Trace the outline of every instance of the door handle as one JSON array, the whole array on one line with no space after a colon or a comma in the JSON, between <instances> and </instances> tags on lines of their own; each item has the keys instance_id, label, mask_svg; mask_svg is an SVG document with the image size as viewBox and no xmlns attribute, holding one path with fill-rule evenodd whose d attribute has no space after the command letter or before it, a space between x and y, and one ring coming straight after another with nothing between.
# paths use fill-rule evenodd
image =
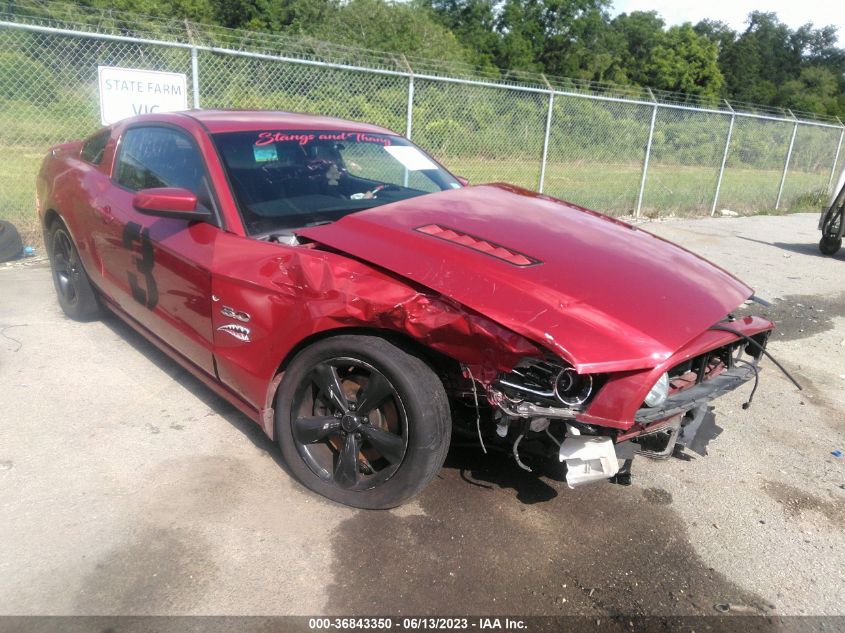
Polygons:
<instances>
[{"instance_id":1,"label":"door handle","mask_svg":"<svg viewBox=\"0 0 845 633\"><path fill-rule=\"evenodd\" d=\"M111 208L108 204L104 206L95 208L97 214L104 223L108 224L112 222L114 218Z\"/></svg>"}]
</instances>

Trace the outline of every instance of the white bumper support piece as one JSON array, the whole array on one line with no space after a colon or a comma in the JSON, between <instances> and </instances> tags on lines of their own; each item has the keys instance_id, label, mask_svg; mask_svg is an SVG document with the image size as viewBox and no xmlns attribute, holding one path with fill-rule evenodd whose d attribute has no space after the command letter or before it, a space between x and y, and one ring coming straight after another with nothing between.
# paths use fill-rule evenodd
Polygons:
<instances>
[{"instance_id":1,"label":"white bumper support piece","mask_svg":"<svg viewBox=\"0 0 845 633\"><path fill-rule=\"evenodd\" d=\"M581 436L576 428L567 424L567 436L560 446L559 457L560 461L565 461L567 465L566 481L570 488L595 481L606 480L615 475L619 469L618 461L612 439L605 437Z\"/></svg>"}]
</instances>

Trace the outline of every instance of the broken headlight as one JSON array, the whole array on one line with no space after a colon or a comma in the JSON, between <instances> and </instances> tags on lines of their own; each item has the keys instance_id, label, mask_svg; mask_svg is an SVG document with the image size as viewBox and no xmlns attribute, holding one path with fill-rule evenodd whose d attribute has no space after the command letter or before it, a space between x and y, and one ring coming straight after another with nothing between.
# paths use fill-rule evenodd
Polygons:
<instances>
[{"instance_id":1,"label":"broken headlight","mask_svg":"<svg viewBox=\"0 0 845 633\"><path fill-rule=\"evenodd\" d=\"M663 373L651 389L645 398L644 403L646 407L657 407L663 404L668 397L670 384L668 373Z\"/></svg>"},{"instance_id":2,"label":"broken headlight","mask_svg":"<svg viewBox=\"0 0 845 633\"><path fill-rule=\"evenodd\" d=\"M564 367L556 378L554 384L554 392L556 397L565 405L571 407L578 407L584 404L589 398L593 390L593 380L591 375L580 375L571 367Z\"/></svg>"},{"instance_id":3,"label":"broken headlight","mask_svg":"<svg viewBox=\"0 0 845 633\"><path fill-rule=\"evenodd\" d=\"M510 372L501 375L494 385L494 392L501 394L496 398L514 403L525 400L545 406L559 407L563 405L569 408L580 408L588 401L595 391L594 376L578 374L574 368L564 363L535 359L526 359Z\"/></svg>"}]
</instances>

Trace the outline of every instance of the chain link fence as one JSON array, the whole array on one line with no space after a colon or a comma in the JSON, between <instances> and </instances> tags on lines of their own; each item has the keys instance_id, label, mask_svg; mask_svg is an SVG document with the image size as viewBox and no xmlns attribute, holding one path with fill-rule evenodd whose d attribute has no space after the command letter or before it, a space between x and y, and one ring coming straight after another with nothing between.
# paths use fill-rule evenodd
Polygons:
<instances>
[{"instance_id":1,"label":"chain link fence","mask_svg":"<svg viewBox=\"0 0 845 633\"><path fill-rule=\"evenodd\" d=\"M842 123L748 107L733 109L729 103L681 103L679 95L645 93L540 76L474 76L466 68L317 43L188 24L161 26L153 35L103 13L79 21L37 2L24 12L20 3L0 10L0 174L0 217L17 222L34 237L34 179L45 152L52 145L86 136L99 127L97 66L105 65L185 73L190 94L199 97L195 107L279 109L331 115L379 124L409 136L456 173L475 182L507 181L618 216L708 215L725 208L744 213L772 210L817 210L825 203L837 169L842 169Z\"/></svg>"}]
</instances>

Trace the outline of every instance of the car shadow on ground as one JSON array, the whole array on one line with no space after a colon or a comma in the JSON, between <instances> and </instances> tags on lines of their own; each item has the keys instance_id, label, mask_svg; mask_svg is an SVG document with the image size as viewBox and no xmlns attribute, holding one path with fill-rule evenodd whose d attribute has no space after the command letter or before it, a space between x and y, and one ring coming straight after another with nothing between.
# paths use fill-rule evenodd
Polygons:
<instances>
[{"instance_id":1,"label":"car shadow on ground","mask_svg":"<svg viewBox=\"0 0 845 633\"><path fill-rule=\"evenodd\" d=\"M550 501L558 496L558 490L550 483L555 479L547 480L546 473L540 460L524 457L532 471L527 471L518 465L509 450L498 445L486 446L487 454L485 454L478 443L467 442L456 438L453 442L443 467L457 471L461 479L472 486L487 489L513 490L516 494L516 500L528 505Z\"/></svg>"},{"instance_id":2,"label":"car shadow on ground","mask_svg":"<svg viewBox=\"0 0 845 633\"><path fill-rule=\"evenodd\" d=\"M105 311L101 322L106 326L198 399L206 406L237 429L259 449L270 455L280 467L285 468L277 445L265 435L262 429L253 421L221 397L215 394L212 390L151 343L143 336L110 311Z\"/></svg>"},{"instance_id":3,"label":"car shadow on ground","mask_svg":"<svg viewBox=\"0 0 845 633\"><path fill-rule=\"evenodd\" d=\"M773 246L787 251L816 257L826 259L845 260L845 250L841 250L836 254L832 256L822 254L819 250L817 242L809 243L796 243L768 242L763 240L759 240L742 236L736 236L740 239L768 246Z\"/></svg>"}]
</instances>

